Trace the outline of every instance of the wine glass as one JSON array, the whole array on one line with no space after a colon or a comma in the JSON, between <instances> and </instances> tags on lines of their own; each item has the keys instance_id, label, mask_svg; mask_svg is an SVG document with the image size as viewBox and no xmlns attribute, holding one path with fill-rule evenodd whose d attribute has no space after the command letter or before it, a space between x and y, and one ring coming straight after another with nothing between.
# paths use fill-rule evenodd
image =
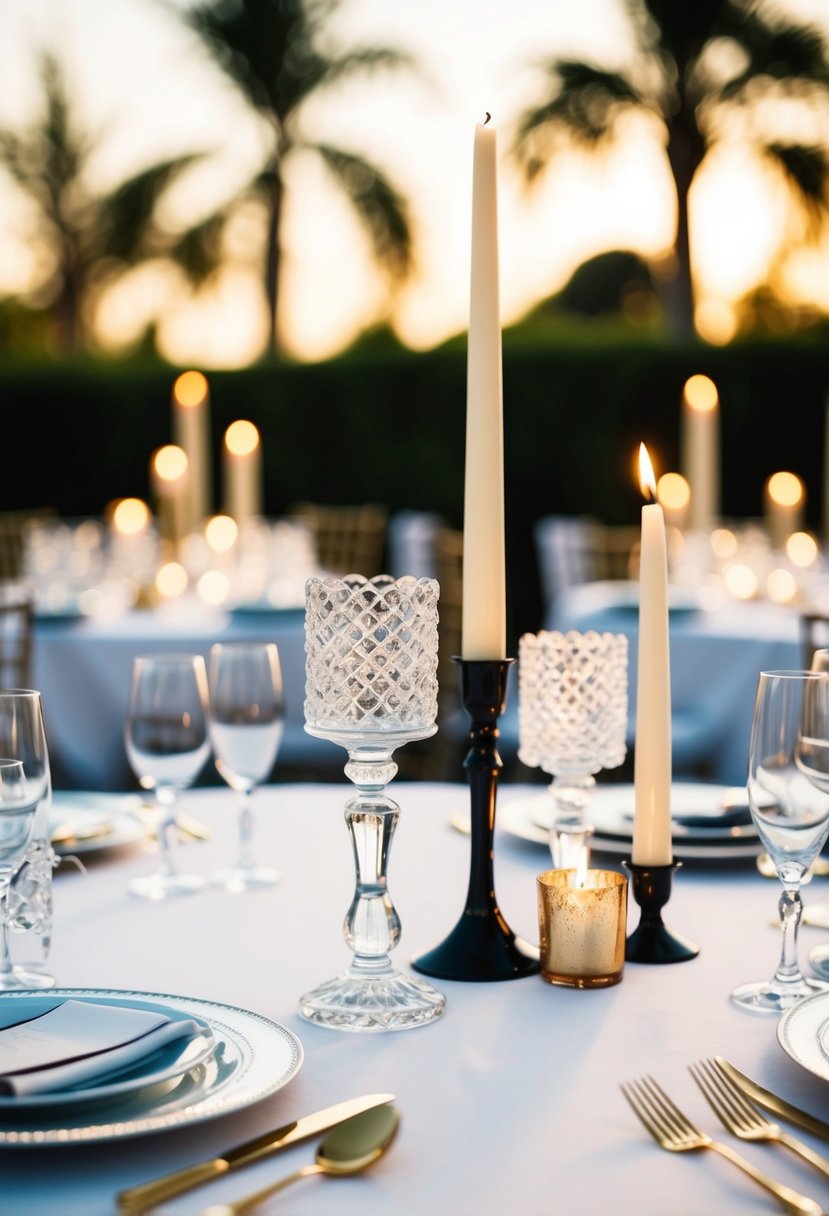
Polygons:
<instances>
[{"instance_id":1,"label":"wine glass","mask_svg":"<svg viewBox=\"0 0 829 1216\"><path fill-rule=\"evenodd\" d=\"M274 643L235 642L214 644L210 653L209 698L209 729L217 770L230 787L242 795L239 813L239 854L237 864L212 875L213 882L234 893L272 885L280 879L279 872L269 867L255 865L252 851L253 823L252 791L270 775L282 737L284 721L284 698L278 650Z\"/></svg>"},{"instance_id":2,"label":"wine glass","mask_svg":"<svg viewBox=\"0 0 829 1216\"><path fill-rule=\"evenodd\" d=\"M811 966L822 979L829 980L829 945L813 947L809 954L809 961ZM829 928L829 904L823 903L815 905L810 903L808 908L809 918L809 924L816 927ZM811 671L825 672L829 673L829 649L817 649L812 656Z\"/></svg>"},{"instance_id":3,"label":"wine glass","mask_svg":"<svg viewBox=\"0 0 829 1216\"><path fill-rule=\"evenodd\" d=\"M744 984L732 993L733 1000L746 1009L779 1014L828 984L802 976L797 959L797 931L802 911L800 887L803 876L829 834L829 674L800 671L772 671L760 673L756 698L749 757L748 795L751 814L762 842L773 861L783 888L778 907L783 934L782 953L776 973L770 981Z\"/></svg>"},{"instance_id":4,"label":"wine glass","mask_svg":"<svg viewBox=\"0 0 829 1216\"><path fill-rule=\"evenodd\" d=\"M155 874L132 881L129 889L133 894L156 900L201 890L206 881L202 876L178 872L174 859L174 847L177 828L175 811L178 794L195 780L209 756L207 679L204 661L200 655L181 654L139 656L134 662L125 731L125 742L128 759L142 788L153 791L162 813L159 835L161 861Z\"/></svg>"},{"instance_id":5,"label":"wine glass","mask_svg":"<svg viewBox=\"0 0 829 1216\"><path fill-rule=\"evenodd\" d=\"M55 858L50 842L51 776L40 692L28 689L0 690L0 756L23 764L27 788L36 802L32 831L25 851L11 877L0 903L0 989L39 988L54 985L54 977L43 970L39 961L33 964L11 963L9 933L33 932L39 936L43 959L48 951L52 924L51 881Z\"/></svg>"},{"instance_id":6,"label":"wine glass","mask_svg":"<svg viewBox=\"0 0 829 1216\"><path fill-rule=\"evenodd\" d=\"M625 635L608 633L542 631L537 634L524 634L519 641L519 759L529 767L540 767L554 778L550 788L552 804L543 824L550 830L550 847L556 869L579 869L586 864L587 840L593 829L584 816L595 788L595 773L621 765L625 759L628 710L628 643Z\"/></svg>"},{"instance_id":7,"label":"wine glass","mask_svg":"<svg viewBox=\"0 0 829 1216\"><path fill-rule=\"evenodd\" d=\"M388 893L386 866L400 808L384 791L398 770L391 756L398 746L433 735L437 729L438 583L432 579L348 576L309 579L306 585L306 729L311 735L335 741L349 752L345 773L357 789L347 803L345 816L352 843L358 883L342 930L354 957L346 971L300 997L300 1015L320 1025L343 1030L377 1032L404 1029L426 1024L442 1015L446 998L428 983L393 968L389 955L400 939L400 920Z\"/></svg>"},{"instance_id":8,"label":"wine glass","mask_svg":"<svg viewBox=\"0 0 829 1216\"><path fill-rule=\"evenodd\" d=\"M42 775L28 780L20 760L1 758L0 763L0 904L3 908L2 929L0 936L0 990L22 989L26 985L15 972L11 959L9 944L8 898L10 885L15 872L24 861L35 829L35 812L46 790L46 785Z\"/></svg>"}]
</instances>

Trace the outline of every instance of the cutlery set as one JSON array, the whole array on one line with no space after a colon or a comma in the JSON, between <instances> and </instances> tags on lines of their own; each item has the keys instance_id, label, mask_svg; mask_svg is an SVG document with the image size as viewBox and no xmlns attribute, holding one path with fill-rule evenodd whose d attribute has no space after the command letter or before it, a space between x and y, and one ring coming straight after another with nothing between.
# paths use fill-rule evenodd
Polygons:
<instances>
[{"instance_id":1,"label":"cutlery set","mask_svg":"<svg viewBox=\"0 0 829 1216\"><path fill-rule=\"evenodd\" d=\"M763 1141L782 1144L829 1179L829 1160L782 1129L759 1112L752 1101L825 1140L829 1140L829 1126L753 1082L721 1056L691 1064L690 1072L720 1122L733 1136L746 1141ZM685 1152L711 1149L727 1159L775 1196L783 1210L795 1216L823 1216L823 1209L817 1202L774 1180L728 1146L714 1139L694 1125L650 1076L621 1083L621 1090L636 1115L661 1148L671 1152Z\"/></svg>"},{"instance_id":2,"label":"cutlery set","mask_svg":"<svg viewBox=\"0 0 829 1216\"><path fill-rule=\"evenodd\" d=\"M238 1216L251 1211L267 1197L298 1179L316 1173L345 1176L365 1169L381 1156L392 1142L399 1122L397 1111L392 1105L394 1095L380 1093L351 1099L291 1122L231 1149L223 1155L200 1162L122 1191L116 1197L119 1212L123 1214L141 1213L219 1177L271 1156L294 1144L323 1132L329 1132L318 1149L316 1162L277 1182L259 1190L230 1205L216 1205L206 1210L212 1216Z\"/></svg>"}]
</instances>

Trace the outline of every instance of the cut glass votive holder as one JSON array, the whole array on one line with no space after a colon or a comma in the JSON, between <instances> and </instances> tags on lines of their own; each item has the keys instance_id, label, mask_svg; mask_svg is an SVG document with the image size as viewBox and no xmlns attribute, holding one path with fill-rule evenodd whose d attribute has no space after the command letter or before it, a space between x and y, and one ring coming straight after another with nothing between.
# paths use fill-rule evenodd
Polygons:
<instances>
[{"instance_id":1,"label":"cut glass votive holder","mask_svg":"<svg viewBox=\"0 0 829 1216\"><path fill-rule=\"evenodd\" d=\"M580 877L577 870L549 870L537 876L541 976L551 984L581 988L609 987L621 981L624 968L627 894L627 878L614 871L589 869Z\"/></svg>"}]
</instances>

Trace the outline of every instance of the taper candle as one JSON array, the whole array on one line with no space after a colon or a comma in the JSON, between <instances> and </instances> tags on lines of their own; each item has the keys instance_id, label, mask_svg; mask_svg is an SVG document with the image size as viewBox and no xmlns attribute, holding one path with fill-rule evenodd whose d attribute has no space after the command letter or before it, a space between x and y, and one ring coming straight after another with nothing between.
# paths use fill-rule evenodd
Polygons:
<instances>
[{"instance_id":1,"label":"taper candle","mask_svg":"<svg viewBox=\"0 0 829 1216\"><path fill-rule=\"evenodd\" d=\"M720 512L719 398L715 384L709 377L697 374L690 377L684 386L682 412L682 447L683 471L690 486L690 526L692 530L708 531L715 526Z\"/></svg>"},{"instance_id":2,"label":"taper candle","mask_svg":"<svg viewBox=\"0 0 829 1216\"><path fill-rule=\"evenodd\" d=\"M197 530L210 512L210 449L209 392L207 380L201 372L192 370L178 376L173 386L172 397L172 424L174 443L184 450L188 458L189 476L186 498L186 530Z\"/></svg>"},{"instance_id":3,"label":"taper candle","mask_svg":"<svg viewBox=\"0 0 829 1216\"><path fill-rule=\"evenodd\" d=\"M223 448L225 511L238 525L262 514L262 472L260 435L255 425L248 420L237 420L230 425L225 432Z\"/></svg>"},{"instance_id":4,"label":"taper candle","mask_svg":"<svg viewBox=\"0 0 829 1216\"><path fill-rule=\"evenodd\" d=\"M672 860L670 803L671 781L671 714L666 532L662 507L655 501L643 505L641 516L640 581L636 726L634 762L635 806L631 860L638 865L668 865ZM644 496L655 500L656 487L652 466L645 445L641 443L639 455L640 482Z\"/></svg>"},{"instance_id":5,"label":"taper candle","mask_svg":"<svg viewBox=\"0 0 829 1216\"><path fill-rule=\"evenodd\" d=\"M474 140L470 309L467 370L467 397L463 561L462 657L467 660L489 660L506 658L505 560L502 374L497 216L496 130L485 124L476 127Z\"/></svg>"}]
</instances>

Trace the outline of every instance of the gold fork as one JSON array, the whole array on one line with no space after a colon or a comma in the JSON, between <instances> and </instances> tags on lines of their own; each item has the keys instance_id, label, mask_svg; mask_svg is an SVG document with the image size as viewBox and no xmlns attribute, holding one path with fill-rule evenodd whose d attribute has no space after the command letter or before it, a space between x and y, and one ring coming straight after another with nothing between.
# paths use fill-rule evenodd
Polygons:
<instances>
[{"instance_id":1,"label":"gold fork","mask_svg":"<svg viewBox=\"0 0 829 1216\"><path fill-rule=\"evenodd\" d=\"M715 1059L707 1059L689 1066L691 1073L713 1110L728 1131L740 1139L779 1142L797 1154L825 1175L829 1177L829 1161L824 1157L794 1137L782 1131L779 1125L766 1118L750 1103L726 1073L721 1070Z\"/></svg>"},{"instance_id":2,"label":"gold fork","mask_svg":"<svg viewBox=\"0 0 829 1216\"><path fill-rule=\"evenodd\" d=\"M622 1091L634 1112L657 1143L666 1151L678 1152L713 1149L737 1166L775 1196L784 1210L792 1216L823 1216L822 1210L816 1202L775 1181L760 1171L726 1145L716 1141L698 1129L675 1105L650 1076L621 1084Z\"/></svg>"}]
</instances>

